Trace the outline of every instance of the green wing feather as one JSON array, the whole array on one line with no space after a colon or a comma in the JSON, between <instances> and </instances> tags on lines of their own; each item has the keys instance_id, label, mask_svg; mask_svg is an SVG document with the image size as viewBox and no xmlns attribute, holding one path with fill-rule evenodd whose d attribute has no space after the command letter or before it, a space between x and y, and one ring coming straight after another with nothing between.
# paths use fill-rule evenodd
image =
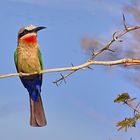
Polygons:
<instances>
[{"instance_id":1,"label":"green wing feather","mask_svg":"<svg viewBox=\"0 0 140 140\"><path fill-rule=\"evenodd\" d=\"M17 52L17 48L14 53L14 60L17 71L18 71L18 59Z\"/></svg>"},{"instance_id":2,"label":"green wing feather","mask_svg":"<svg viewBox=\"0 0 140 140\"><path fill-rule=\"evenodd\" d=\"M41 67L41 71L42 69L43 71L44 67L42 56L40 49L38 49L38 55Z\"/></svg>"}]
</instances>

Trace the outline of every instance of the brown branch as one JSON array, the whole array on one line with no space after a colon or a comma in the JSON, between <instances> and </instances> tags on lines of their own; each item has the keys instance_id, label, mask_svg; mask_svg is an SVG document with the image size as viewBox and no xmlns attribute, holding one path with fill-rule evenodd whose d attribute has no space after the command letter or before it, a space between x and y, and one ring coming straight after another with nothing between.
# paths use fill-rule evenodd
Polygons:
<instances>
[{"instance_id":1,"label":"brown branch","mask_svg":"<svg viewBox=\"0 0 140 140\"><path fill-rule=\"evenodd\" d=\"M49 73L58 72L69 71L73 72L71 71L76 71L81 69L84 70L82 69L87 69L92 65L102 65L107 66L118 65L122 64L126 66L126 65L130 66L135 65L140 65L140 59L127 58L123 58L125 59L121 59L112 61L98 61L90 60L82 64L81 65L68 67L60 68L49 69L43 70L38 73L39 72L27 73L16 73L10 74L0 75L0 78L4 78L16 76L28 76L38 74Z\"/></svg>"},{"instance_id":2,"label":"brown branch","mask_svg":"<svg viewBox=\"0 0 140 140\"><path fill-rule=\"evenodd\" d=\"M138 106L133 106L131 101L125 101L124 103L128 106L133 110L135 111L133 112L136 112L140 114L140 110L136 107Z\"/></svg>"},{"instance_id":3,"label":"brown branch","mask_svg":"<svg viewBox=\"0 0 140 140\"><path fill-rule=\"evenodd\" d=\"M117 32L114 32L112 36L112 38L102 49L97 52L92 53L94 54L91 59L93 59L105 51L108 50L110 51L110 48L113 43L117 41L119 41L120 38L129 32L135 30L140 29L140 26L131 27L127 27L125 17L123 14L123 18L124 30L122 31L117 35L116 36Z\"/></svg>"}]
</instances>

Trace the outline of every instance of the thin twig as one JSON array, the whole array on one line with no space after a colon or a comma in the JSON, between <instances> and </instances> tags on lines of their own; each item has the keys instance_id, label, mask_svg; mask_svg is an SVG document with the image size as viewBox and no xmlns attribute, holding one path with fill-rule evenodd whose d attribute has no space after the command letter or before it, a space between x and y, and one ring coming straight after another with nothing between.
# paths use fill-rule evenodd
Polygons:
<instances>
[{"instance_id":1,"label":"thin twig","mask_svg":"<svg viewBox=\"0 0 140 140\"><path fill-rule=\"evenodd\" d=\"M69 73L65 75L61 76L62 77L52 82L58 86L59 85L60 85L62 80L64 80L65 84L66 82L66 80L65 79L72 74L78 70L74 70Z\"/></svg>"},{"instance_id":2,"label":"thin twig","mask_svg":"<svg viewBox=\"0 0 140 140\"><path fill-rule=\"evenodd\" d=\"M128 101L123 102L136 112L140 114L140 110L135 106L134 107L130 101Z\"/></svg>"}]
</instances>

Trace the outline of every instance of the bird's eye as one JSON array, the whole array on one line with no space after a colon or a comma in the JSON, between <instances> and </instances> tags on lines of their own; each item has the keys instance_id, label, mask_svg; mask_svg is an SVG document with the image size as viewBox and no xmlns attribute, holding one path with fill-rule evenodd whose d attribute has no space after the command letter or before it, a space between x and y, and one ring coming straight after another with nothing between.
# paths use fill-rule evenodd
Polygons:
<instances>
[{"instance_id":1,"label":"bird's eye","mask_svg":"<svg viewBox=\"0 0 140 140\"><path fill-rule=\"evenodd\" d=\"M26 28L23 32L24 34L28 33L28 30Z\"/></svg>"}]
</instances>

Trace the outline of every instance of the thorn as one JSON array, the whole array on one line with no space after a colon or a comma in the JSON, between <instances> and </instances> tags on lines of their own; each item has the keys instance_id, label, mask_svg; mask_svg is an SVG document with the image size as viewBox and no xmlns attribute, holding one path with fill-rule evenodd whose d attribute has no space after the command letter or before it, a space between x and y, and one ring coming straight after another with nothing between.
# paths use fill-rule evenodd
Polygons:
<instances>
[{"instance_id":1,"label":"thorn","mask_svg":"<svg viewBox=\"0 0 140 140\"><path fill-rule=\"evenodd\" d=\"M58 85L58 86L62 84L62 80L61 80Z\"/></svg>"},{"instance_id":2,"label":"thorn","mask_svg":"<svg viewBox=\"0 0 140 140\"><path fill-rule=\"evenodd\" d=\"M60 73L61 76L63 81L64 81L65 85L66 83L66 81L64 76ZM62 81L61 82L62 84Z\"/></svg>"},{"instance_id":3,"label":"thorn","mask_svg":"<svg viewBox=\"0 0 140 140\"><path fill-rule=\"evenodd\" d=\"M59 85L63 82L59 80L62 80L60 79L53 82L58 88L59 86Z\"/></svg>"},{"instance_id":4,"label":"thorn","mask_svg":"<svg viewBox=\"0 0 140 140\"><path fill-rule=\"evenodd\" d=\"M92 62L94 61L90 59L86 62Z\"/></svg>"},{"instance_id":5,"label":"thorn","mask_svg":"<svg viewBox=\"0 0 140 140\"><path fill-rule=\"evenodd\" d=\"M55 81L57 80L53 81L53 85L54 84L58 87L57 81Z\"/></svg>"},{"instance_id":6,"label":"thorn","mask_svg":"<svg viewBox=\"0 0 140 140\"><path fill-rule=\"evenodd\" d=\"M95 54L94 51L95 53L94 47L92 50L92 56L96 55Z\"/></svg>"},{"instance_id":7,"label":"thorn","mask_svg":"<svg viewBox=\"0 0 140 140\"><path fill-rule=\"evenodd\" d=\"M57 87L59 86L57 82L55 83Z\"/></svg>"},{"instance_id":8,"label":"thorn","mask_svg":"<svg viewBox=\"0 0 140 140\"><path fill-rule=\"evenodd\" d=\"M140 104L140 102L139 102L136 107L137 109Z\"/></svg>"},{"instance_id":9,"label":"thorn","mask_svg":"<svg viewBox=\"0 0 140 140\"><path fill-rule=\"evenodd\" d=\"M126 23L126 21L124 13L123 14L123 19L124 27L127 32L128 29Z\"/></svg>"},{"instance_id":10,"label":"thorn","mask_svg":"<svg viewBox=\"0 0 140 140\"><path fill-rule=\"evenodd\" d=\"M93 48L91 54L91 56L90 60L93 60L96 54L95 53L94 48Z\"/></svg>"},{"instance_id":11,"label":"thorn","mask_svg":"<svg viewBox=\"0 0 140 140\"><path fill-rule=\"evenodd\" d=\"M74 67L73 63L71 63L71 66Z\"/></svg>"},{"instance_id":12,"label":"thorn","mask_svg":"<svg viewBox=\"0 0 140 140\"><path fill-rule=\"evenodd\" d=\"M94 69L89 66L87 66L88 69L92 70Z\"/></svg>"},{"instance_id":13,"label":"thorn","mask_svg":"<svg viewBox=\"0 0 140 140\"><path fill-rule=\"evenodd\" d=\"M134 110L134 117L136 114L136 110Z\"/></svg>"},{"instance_id":14,"label":"thorn","mask_svg":"<svg viewBox=\"0 0 140 140\"><path fill-rule=\"evenodd\" d=\"M123 42L123 40L118 40L119 42Z\"/></svg>"},{"instance_id":15,"label":"thorn","mask_svg":"<svg viewBox=\"0 0 140 140\"><path fill-rule=\"evenodd\" d=\"M64 78L64 77L60 72L61 77Z\"/></svg>"},{"instance_id":16,"label":"thorn","mask_svg":"<svg viewBox=\"0 0 140 140\"><path fill-rule=\"evenodd\" d=\"M123 12L123 20L125 23L125 16Z\"/></svg>"},{"instance_id":17,"label":"thorn","mask_svg":"<svg viewBox=\"0 0 140 140\"><path fill-rule=\"evenodd\" d=\"M53 85L54 83L57 87L58 86L57 81L56 79L54 82L53 80Z\"/></svg>"},{"instance_id":18,"label":"thorn","mask_svg":"<svg viewBox=\"0 0 140 140\"><path fill-rule=\"evenodd\" d=\"M113 50L108 48L107 50L112 52L116 52Z\"/></svg>"},{"instance_id":19,"label":"thorn","mask_svg":"<svg viewBox=\"0 0 140 140\"><path fill-rule=\"evenodd\" d=\"M135 98L131 98L133 99L129 99L129 102L131 102L137 99ZM139 105L139 104L138 103L138 105Z\"/></svg>"},{"instance_id":20,"label":"thorn","mask_svg":"<svg viewBox=\"0 0 140 140\"><path fill-rule=\"evenodd\" d=\"M63 79L65 84L67 83L65 78Z\"/></svg>"},{"instance_id":21,"label":"thorn","mask_svg":"<svg viewBox=\"0 0 140 140\"><path fill-rule=\"evenodd\" d=\"M113 38L116 42L117 38L116 36L115 36L117 32L114 32L113 34Z\"/></svg>"}]
</instances>

